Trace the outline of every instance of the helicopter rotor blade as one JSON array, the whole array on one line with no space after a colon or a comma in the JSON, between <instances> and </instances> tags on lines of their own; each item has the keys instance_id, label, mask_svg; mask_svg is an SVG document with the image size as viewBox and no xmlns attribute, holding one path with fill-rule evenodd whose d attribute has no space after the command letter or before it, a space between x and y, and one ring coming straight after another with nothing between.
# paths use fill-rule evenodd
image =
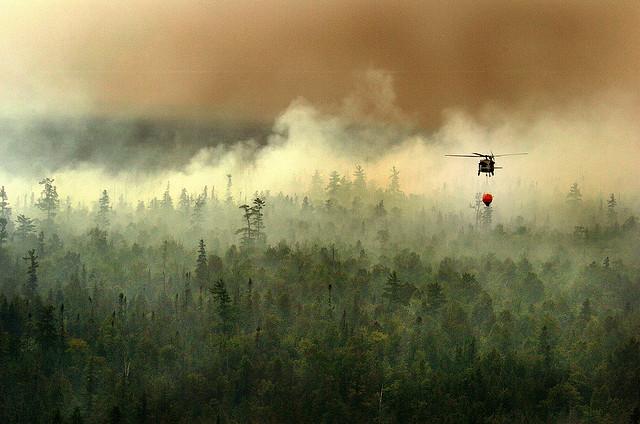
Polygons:
<instances>
[{"instance_id":1,"label":"helicopter rotor blade","mask_svg":"<svg viewBox=\"0 0 640 424\"><path fill-rule=\"evenodd\" d=\"M505 154L495 155L494 157L512 156L517 155L526 155L529 153L523 152L521 153L515 153Z\"/></svg>"},{"instance_id":2,"label":"helicopter rotor blade","mask_svg":"<svg viewBox=\"0 0 640 424\"><path fill-rule=\"evenodd\" d=\"M475 155L471 155L453 154L448 154L443 156L454 157L465 157L475 158L479 157Z\"/></svg>"}]
</instances>

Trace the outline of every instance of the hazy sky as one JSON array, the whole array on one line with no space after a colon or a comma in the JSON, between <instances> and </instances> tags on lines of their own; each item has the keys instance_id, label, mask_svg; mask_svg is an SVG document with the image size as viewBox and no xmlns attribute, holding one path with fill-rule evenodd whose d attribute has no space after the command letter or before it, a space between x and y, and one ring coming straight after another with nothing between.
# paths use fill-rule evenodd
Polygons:
<instances>
[{"instance_id":1,"label":"hazy sky","mask_svg":"<svg viewBox=\"0 0 640 424\"><path fill-rule=\"evenodd\" d=\"M385 1L109 0L0 0L0 130L1 180L20 191L48 173L57 177L62 191L82 192L82 187L117 187L139 195L161 192L168 179L193 191L203 184L223 186L226 173L232 172L243 190L299 188L315 168L349 173L355 163L365 163L371 177L384 186L391 165L401 168L406 190L423 192L456 180L470 192L478 190L474 163L442 158L443 153L489 150L497 152L529 150L527 159L510 159L495 184L521 179L563 187L579 179L599 192L613 191L638 179L640 86L640 1Z\"/></svg>"},{"instance_id":2,"label":"hazy sky","mask_svg":"<svg viewBox=\"0 0 640 424\"><path fill-rule=\"evenodd\" d=\"M377 68L393 75L398 107L427 125L439 124L444 108L460 107L473 111L491 101L510 106L532 103L547 105L613 88L636 91L640 86L640 1L515 1L511 0L461 1L360 1L134 0L3 0L0 15L0 102L3 111L43 111L61 113L91 113L153 115L176 117L230 117L235 119L271 121L300 95L319 107L334 107L352 90L355 74Z\"/></svg>"}]
</instances>

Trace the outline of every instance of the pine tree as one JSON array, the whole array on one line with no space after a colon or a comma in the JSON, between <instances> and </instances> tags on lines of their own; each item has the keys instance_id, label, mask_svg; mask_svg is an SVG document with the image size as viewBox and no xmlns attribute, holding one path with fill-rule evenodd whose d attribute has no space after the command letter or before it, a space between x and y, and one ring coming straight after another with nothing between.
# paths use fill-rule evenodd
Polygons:
<instances>
[{"instance_id":1,"label":"pine tree","mask_svg":"<svg viewBox=\"0 0 640 424\"><path fill-rule=\"evenodd\" d=\"M340 175L337 171L333 171L330 175L328 184L326 188L328 199L336 201L339 194L341 179Z\"/></svg>"},{"instance_id":2,"label":"pine tree","mask_svg":"<svg viewBox=\"0 0 640 424\"><path fill-rule=\"evenodd\" d=\"M353 185L354 191L357 196L364 196L366 189L366 174L362 166L358 164L355 171L353 175L354 176Z\"/></svg>"},{"instance_id":3,"label":"pine tree","mask_svg":"<svg viewBox=\"0 0 640 424\"><path fill-rule=\"evenodd\" d=\"M256 197L253 202L253 206L251 208L251 219L253 234L253 238L257 241L262 242L266 242L266 236L264 232L264 223L263 219L264 217L263 208L265 207L266 203L261 197Z\"/></svg>"},{"instance_id":4,"label":"pine tree","mask_svg":"<svg viewBox=\"0 0 640 424\"><path fill-rule=\"evenodd\" d=\"M27 217L21 214L17 216L17 220L18 226L16 230L16 234L20 240L26 240L35 234L35 225L33 219Z\"/></svg>"},{"instance_id":5,"label":"pine tree","mask_svg":"<svg viewBox=\"0 0 640 424\"><path fill-rule=\"evenodd\" d=\"M224 282L222 279L218 279L211 290L216 304L218 314L221 321L223 330L227 332L231 329L232 307L231 302L231 298L228 293Z\"/></svg>"},{"instance_id":6,"label":"pine tree","mask_svg":"<svg viewBox=\"0 0 640 424\"><path fill-rule=\"evenodd\" d=\"M209 277L208 272L208 263L207 259L206 246L203 239L199 240L198 254L195 273L196 275L196 280L201 287L207 286Z\"/></svg>"},{"instance_id":7,"label":"pine tree","mask_svg":"<svg viewBox=\"0 0 640 424\"><path fill-rule=\"evenodd\" d=\"M38 183L43 186L43 188L40 199L38 200L37 207L41 210L46 213L46 218L49 223L54 219L57 213L59 206L59 198L56 187L57 186L53 185L54 179L49 178L45 178Z\"/></svg>"},{"instance_id":8,"label":"pine tree","mask_svg":"<svg viewBox=\"0 0 640 424\"><path fill-rule=\"evenodd\" d=\"M107 228L110 224L110 218L111 208L110 199L106 188L102 193L102 194L98 202L98 209L96 221L97 225L102 229Z\"/></svg>"},{"instance_id":9,"label":"pine tree","mask_svg":"<svg viewBox=\"0 0 640 424\"><path fill-rule=\"evenodd\" d=\"M324 197L323 182L322 178L318 170L316 170L311 179L310 197L315 201L321 200Z\"/></svg>"},{"instance_id":10,"label":"pine tree","mask_svg":"<svg viewBox=\"0 0 640 424\"><path fill-rule=\"evenodd\" d=\"M254 238L252 225L253 223L253 211L251 206L244 204L239 207L239 209L243 209L243 217L245 225L236 231L236 234L240 234L241 236L240 242L243 247L249 247L252 245Z\"/></svg>"},{"instance_id":11,"label":"pine tree","mask_svg":"<svg viewBox=\"0 0 640 424\"><path fill-rule=\"evenodd\" d=\"M7 221L4 217L0 217L0 248L1 248L8 238L7 225Z\"/></svg>"},{"instance_id":12,"label":"pine tree","mask_svg":"<svg viewBox=\"0 0 640 424\"><path fill-rule=\"evenodd\" d=\"M38 253L42 256L45 256L46 251L45 248L45 235L43 231L38 232L37 243L37 249Z\"/></svg>"},{"instance_id":13,"label":"pine tree","mask_svg":"<svg viewBox=\"0 0 640 424\"><path fill-rule=\"evenodd\" d=\"M13 227L11 213L11 208L9 207L8 196L5 190L4 185L0 189L0 219L4 219L5 222L4 227L5 237L5 241L8 237L8 234L13 231Z\"/></svg>"},{"instance_id":14,"label":"pine tree","mask_svg":"<svg viewBox=\"0 0 640 424\"><path fill-rule=\"evenodd\" d=\"M4 186L0 187L0 217L4 218L8 221L10 221L10 210L9 206L8 197Z\"/></svg>"},{"instance_id":15,"label":"pine tree","mask_svg":"<svg viewBox=\"0 0 640 424\"><path fill-rule=\"evenodd\" d=\"M169 210L173 209L173 203L172 198L170 194L170 183L168 182L162 199L160 202L160 207L164 209Z\"/></svg>"},{"instance_id":16,"label":"pine tree","mask_svg":"<svg viewBox=\"0 0 640 424\"><path fill-rule=\"evenodd\" d=\"M28 250L28 256L22 258L26 261L28 261L28 268L27 273L28 277L25 286L25 291L28 297L33 297L37 290L38 285L38 281L37 268L39 267L38 258L35 249Z\"/></svg>"},{"instance_id":17,"label":"pine tree","mask_svg":"<svg viewBox=\"0 0 640 424\"><path fill-rule=\"evenodd\" d=\"M204 213L206 205L207 199L206 194L201 194L196 198L192 212L191 217L191 225L194 230L199 231L201 228L204 218Z\"/></svg>"},{"instance_id":18,"label":"pine tree","mask_svg":"<svg viewBox=\"0 0 640 424\"><path fill-rule=\"evenodd\" d=\"M391 174L389 178L390 182L389 183L388 189L388 193L392 195L398 195L402 194L402 193L400 189L400 185L399 174L400 172L394 165L391 170Z\"/></svg>"},{"instance_id":19,"label":"pine tree","mask_svg":"<svg viewBox=\"0 0 640 424\"><path fill-rule=\"evenodd\" d=\"M188 193L186 189L187 188L183 188L181 192L178 205L181 212L186 216L188 216L190 211L191 203Z\"/></svg>"}]
</instances>

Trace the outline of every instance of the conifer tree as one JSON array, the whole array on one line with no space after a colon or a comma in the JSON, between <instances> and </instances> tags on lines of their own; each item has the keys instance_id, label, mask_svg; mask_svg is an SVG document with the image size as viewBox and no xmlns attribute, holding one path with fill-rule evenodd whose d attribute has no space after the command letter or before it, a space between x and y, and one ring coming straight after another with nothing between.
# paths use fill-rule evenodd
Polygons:
<instances>
[{"instance_id":1,"label":"conifer tree","mask_svg":"<svg viewBox=\"0 0 640 424\"><path fill-rule=\"evenodd\" d=\"M316 170L312 177L311 181L310 196L313 201L317 201L321 200L324 196L323 181L321 176L318 170Z\"/></svg>"},{"instance_id":2,"label":"conifer tree","mask_svg":"<svg viewBox=\"0 0 640 424\"><path fill-rule=\"evenodd\" d=\"M261 197L256 197L253 202L253 206L251 208L251 218L252 224L253 236L256 241L265 242L266 240L266 236L264 232L264 217L263 208L265 207L266 203Z\"/></svg>"},{"instance_id":3,"label":"conifer tree","mask_svg":"<svg viewBox=\"0 0 640 424\"><path fill-rule=\"evenodd\" d=\"M0 217L0 248L1 248L8 238L7 225L7 221L4 217Z\"/></svg>"},{"instance_id":4,"label":"conifer tree","mask_svg":"<svg viewBox=\"0 0 640 424\"><path fill-rule=\"evenodd\" d=\"M363 196L366 190L366 174L362 166L358 164L355 171L353 175L354 176L353 185L354 191L357 196Z\"/></svg>"},{"instance_id":5,"label":"conifer tree","mask_svg":"<svg viewBox=\"0 0 640 424\"><path fill-rule=\"evenodd\" d=\"M184 187L181 192L178 204L179 210L186 216L188 216L190 210L191 204L189 196L187 191Z\"/></svg>"},{"instance_id":6,"label":"conifer tree","mask_svg":"<svg viewBox=\"0 0 640 424\"><path fill-rule=\"evenodd\" d=\"M222 279L218 279L211 290L216 304L218 315L221 321L223 330L227 333L231 328L232 309L231 298L229 295L224 282Z\"/></svg>"},{"instance_id":7,"label":"conifer tree","mask_svg":"<svg viewBox=\"0 0 640 424\"><path fill-rule=\"evenodd\" d=\"M38 281L37 268L39 267L38 258L35 249L28 250L28 256L23 258L24 260L28 262L27 279L25 286L25 291L28 297L33 297L37 290L38 285Z\"/></svg>"},{"instance_id":8,"label":"conifer tree","mask_svg":"<svg viewBox=\"0 0 640 424\"><path fill-rule=\"evenodd\" d=\"M3 186L1 187L0 188L0 217L4 218L8 221L10 221L10 211L8 199L8 195L7 194L4 186Z\"/></svg>"},{"instance_id":9,"label":"conifer tree","mask_svg":"<svg viewBox=\"0 0 640 424\"><path fill-rule=\"evenodd\" d=\"M208 276L208 263L207 259L206 246L203 239L199 240L198 254L195 273L196 275L196 280L201 287L206 286L208 283L209 274Z\"/></svg>"},{"instance_id":10,"label":"conifer tree","mask_svg":"<svg viewBox=\"0 0 640 424\"><path fill-rule=\"evenodd\" d=\"M394 195L399 195L402 193L400 189L400 183L399 176L400 172L394 165L391 170L391 174L389 178L389 183L388 190L389 194Z\"/></svg>"},{"instance_id":11,"label":"conifer tree","mask_svg":"<svg viewBox=\"0 0 640 424\"><path fill-rule=\"evenodd\" d=\"M340 188L341 180L340 174L336 171L333 171L330 175L328 184L326 188L328 198L331 200L337 200Z\"/></svg>"},{"instance_id":12,"label":"conifer tree","mask_svg":"<svg viewBox=\"0 0 640 424\"><path fill-rule=\"evenodd\" d=\"M98 208L97 215L96 219L98 227L103 229L107 228L110 224L110 220L111 206L110 199L106 188L102 193L100 198L98 202Z\"/></svg>"},{"instance_id":13,"label":"conifer tree","mask_svg":"<svg viewBox=\"0 0 640 424\"><path fill-rule=\"evenodd\" d=\"M241 236L240 242L243 247L249 247L253 242L254 238L252 224L253 226L253 211L251 206L244 204L238 208L243 210L243 219L245 223L244 226L237 230L236 229L236 234L240 234Z\"/></svg>"},{"instance_id":14,"label":"conifer tree","mask_svg":"<svg viewBox=\"0 0 640 424\"><path fill-rule=\"evenodd\" d=\"M170 194L170 183L168 182L162 199L160 202L160 207L164 209L169 210L173 209L173 202L172 198Z\"/></svg>"},{"instance_id":15,"label":"conifer tree","mask_svg":"<svg viewBox=\"0 0 640 424\"><path fill-rule=\"evenodd\" d=\"M26 240L35 234L35 225L33 219L26 217L25 215L19 214L17 217L18 226L15 233L18 238L22 240Z\"/></svg>"},{"instance_id":16,"label":"conifer tree","mask_svg":"<svg viewBox=\"0 0 640 424\"><path fill-rule=\"evenodd\" d=\"M191 217L191 225L194 230L199 231L201 228L203 222L205 209L207 201L207 198L205 194L201 194L196 198L192 212Z\"/></svg>"},{"instance_id":17,"label":"conifer tree","mask_svg":"<svg viewBox=\"0 0 640 424\"><path fill-rule=\"evenodd\" d=\"M56 186L53 185L54 179L50 178L45 178L38 183L43 186L40 198L37 203L37 207L41 210L46 213L46 218L49 223L54 219L57 213L59 206L59 197Z\"/></svg>"}]
</instances>

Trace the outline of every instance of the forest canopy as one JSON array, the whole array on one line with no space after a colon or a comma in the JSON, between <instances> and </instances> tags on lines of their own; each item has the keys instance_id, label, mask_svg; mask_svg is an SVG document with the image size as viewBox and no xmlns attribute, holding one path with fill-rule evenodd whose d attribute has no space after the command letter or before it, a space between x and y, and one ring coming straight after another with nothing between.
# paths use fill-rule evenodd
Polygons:
<instances>
[{"instance_id":1,"label":"forest canopy","mask_svg":"<svg viewBox=\"0 0 640 424\"><path fill-rule=\"evenodd\" d=\"M250 196L236 191L230 174L224 191L206 187L194 192L168 184L156 197L132 202L97 189L93 204L73 203L70 193L58 192L55 177L40 179L38 193L15 193L13 204L4 186L0 192L0 418L1 422L139 423L164 422L633 422L640 417L640 338L639 229L635 215L613 193L600 200L583 198L579 183L572 184L546 219L495 215L499 202L485 208L477 195L465 212L455 213L428 197L403 192L402 168L391 168L385 188L370 184L365 167L355 164L351 175L336 173L308 175L309 186L299 196L258 191Z\"/></svg>"}]
</instances>

